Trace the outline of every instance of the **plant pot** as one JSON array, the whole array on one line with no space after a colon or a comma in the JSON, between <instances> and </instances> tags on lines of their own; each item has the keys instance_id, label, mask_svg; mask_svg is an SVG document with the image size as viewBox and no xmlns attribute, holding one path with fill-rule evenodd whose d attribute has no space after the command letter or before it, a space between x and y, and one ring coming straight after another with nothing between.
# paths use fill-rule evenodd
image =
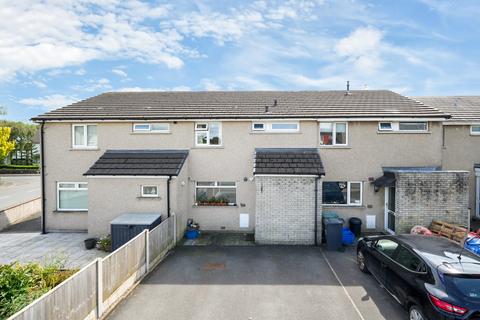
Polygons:
<instances>
[{"instance_id":1,"label":"plant pot","mask_svg":"<svg viewBox=\"0 0 480 320\"><path fill-rule=\"evenodd\" d=\"M98 240L97 238L89 238L84 240L85 247L87 250L91 250L91 249L95 248L96 245Z\"/></svg>"}]
</instances>

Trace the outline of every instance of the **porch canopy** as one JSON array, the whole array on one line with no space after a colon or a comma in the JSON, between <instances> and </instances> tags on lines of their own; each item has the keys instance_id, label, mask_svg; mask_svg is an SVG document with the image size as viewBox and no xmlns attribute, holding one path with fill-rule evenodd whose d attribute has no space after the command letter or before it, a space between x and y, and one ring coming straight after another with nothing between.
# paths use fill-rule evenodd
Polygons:
<instances>
[{"instance_id":1,"label":"porch canopy","mask_svg":"<svg viewBox=\"0 0 480 320\"><path fill-rule=\"evenodd\" d=\"M320 176L325 175L324 167L317 149L313 148L258 148L255 150L254 163L254 175L311 175Z\"/></svg>"},{"instance_id":2,"label":"porch canopy","mask_svg":"<svg viewBox=\"0 0 480 320\"><path fill-rule=\"evenodd\" d=\"M404 172L429 172L438 171L441 169L438 167L383 167L383 175L373 181L374 187L377 192L380 188L389 187L394 187L396 180L395 173Z\"/></svg>"},{"instance_id":3,"label":"porch canopy","mask_svg":"<svg viewBox=\"0 0 480 320\"><path fill-rule=\"evenodd\" d=\"M188 155L188 150L161 150L107 150L90 168L84 175L87 176L178 176Z\"/></svg>"}]
</instances>

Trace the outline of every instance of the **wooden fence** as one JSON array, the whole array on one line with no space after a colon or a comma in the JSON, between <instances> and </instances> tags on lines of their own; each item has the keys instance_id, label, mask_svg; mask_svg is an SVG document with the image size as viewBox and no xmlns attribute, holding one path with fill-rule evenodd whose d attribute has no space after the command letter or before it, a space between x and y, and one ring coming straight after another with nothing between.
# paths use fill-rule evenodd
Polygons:
<instances>
[{"instance_id":1,"label":"wooden fence","mask_svg":"<svg viewBox=\"0 0 480 320\"><path fill-rule=\"evenodd\" d=\"M118 302L151 270L161 261L168 251L176 245L176 217L173 215L151 231L145 230L134 238L103 259L97 259L86 266L62 283L12 316L7 320L64 320L99 319L115 307Z\"/></svg>"}]
</instances>

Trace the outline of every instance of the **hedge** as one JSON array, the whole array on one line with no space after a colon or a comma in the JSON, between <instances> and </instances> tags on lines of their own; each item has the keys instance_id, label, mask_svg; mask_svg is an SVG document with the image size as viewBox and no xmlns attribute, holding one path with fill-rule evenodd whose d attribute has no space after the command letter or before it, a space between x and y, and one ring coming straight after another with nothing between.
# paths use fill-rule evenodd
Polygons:
<instances>
[{"instance_id":1,"label":"hedge","mask_svg":"<svg viewBox=\"0 0 480 320\"><path fill-rule=\"evenodd\" d=\"M0 174L38 174L40 171L39 165L0 165Z\"/></svg>"}]
</instances>

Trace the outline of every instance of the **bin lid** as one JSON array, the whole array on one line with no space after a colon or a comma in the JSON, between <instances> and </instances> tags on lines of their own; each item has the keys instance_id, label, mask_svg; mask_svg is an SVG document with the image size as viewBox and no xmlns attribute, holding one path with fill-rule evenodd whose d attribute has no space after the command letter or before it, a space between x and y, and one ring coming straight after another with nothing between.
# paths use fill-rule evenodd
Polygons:
<instances>
[{"instance_id":1,"label":"bin lid","mask_svg":"<svg viewBox=\"0 0 480 320\"><path fill-rule=\"evenodd\" d=\"M349 222L353 224L357 224L361 225L362 224L362 220L360 218L356 217L351 217L349 220Z\"/></svg>"},{"instance_id":2,"label":"bin lid","mask_svg":"<svg viewBox=\"0 0 480 320\"><path fill-rule=\"evenodd\" d=\"M160 213L127 213L119 216L110 222L113 225L149 225L153 223L162 216L161 215Z\"/></svg>"},{"instance_id":3,"label":"bin lid","mask_svg":"<svg viewBox=\"0 0 480 320\"><path fill-rule=\"evenodd\" d=\"M343 219L339 218L326 218L324 221L325 224L342 224L342 226L344 222Z\"/></svg>"}]
</instances>

